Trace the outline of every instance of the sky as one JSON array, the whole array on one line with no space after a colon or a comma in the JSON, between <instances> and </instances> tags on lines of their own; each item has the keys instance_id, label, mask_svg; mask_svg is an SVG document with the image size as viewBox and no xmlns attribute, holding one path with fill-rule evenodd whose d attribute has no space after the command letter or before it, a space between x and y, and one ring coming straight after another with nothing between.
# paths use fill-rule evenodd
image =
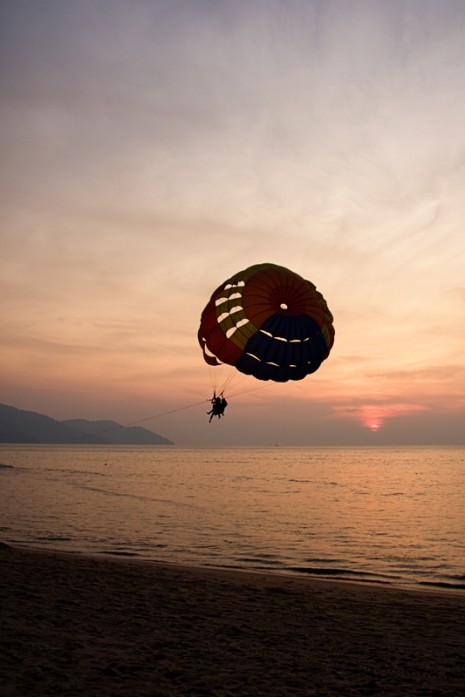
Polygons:
<instances>
[{"instance_id":1,"label":"sky","mask_svg":"<svg viewBox=\"0 0 465 697\"><path fill-rule=\"evenodd\" d=\"M113 419L124 424L140 423L181 445L465 444L465 2L459 0L36 0L1 1L0 71L1 163L0 288L1 297L0 402L57 418ZM312 281L323 294L334 317L336 335L333 350L318 372L302 381L273 385L237 375L227 393L229 404L225 417L210 424L205 413L214 386L197 341L200 314L214 289L239 270L263 261L283 265Z\"/></svg>"}]
</instances>

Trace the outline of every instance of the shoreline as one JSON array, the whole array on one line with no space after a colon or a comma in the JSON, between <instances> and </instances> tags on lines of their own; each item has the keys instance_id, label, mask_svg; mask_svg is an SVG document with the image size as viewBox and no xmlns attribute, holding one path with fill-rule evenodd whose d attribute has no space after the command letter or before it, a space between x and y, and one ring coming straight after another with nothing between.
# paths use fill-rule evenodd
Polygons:
<instances>
[{"instance_id":1,"label":"shoreline","mask_svg":"<svg viewBox=\"0 0 465 697\"><path fill-rule=\"evenodd\" d=\"M4 547L15 549L47 554L70 555L77 558L90 558L119 561L140 564L157 565L172 568L208 570L229 573L248 574L300 580L307 582L337 583L344 586L351 585L401 590L412 592L418 592L454 594L465 597L465 583L457 584L439 581L412 581L378 580L370 578L345 577L330 573L308 571L298 571L291 569L256 568L243 566L222 565L182 562L142 556L137 553L118 551L96 551L77 549L69 549L55 546L41 546L29 543L15 543L0 541L0 549Z\"/></svg>"},{"instance_id":2,"label":"shoreline","mask_svg":"<svg viewBox=\"0 0 465 697\"><path fill-rule=\"evenodd\" d=\"M6 697L61 695L155 697L193 695L268 695L345 695L415 696L459 694L465 683L465 594L441 590L410 588L211 567L196 567L144 560L0 545L0 596L3 607L0 634L5 671L0 689Z\"/></svg>"}]
</instances>

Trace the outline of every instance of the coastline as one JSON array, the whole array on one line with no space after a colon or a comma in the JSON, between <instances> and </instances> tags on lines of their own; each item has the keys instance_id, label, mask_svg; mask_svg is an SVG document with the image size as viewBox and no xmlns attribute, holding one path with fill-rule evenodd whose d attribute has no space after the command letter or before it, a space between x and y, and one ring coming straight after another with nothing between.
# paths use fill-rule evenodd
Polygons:
<instances>
[{"instance_id":1,"label":"coastline","mask_svg":"<svg viewBox=\"0 0 465 697\"><path fill-rule=\"evenodd\" d=\"M6 697L61 695L153 697L191 695L342 695L458 695L465 684L465 594L461 592L393 587L237 570L185 566L127 558L100 557L4 545L0 547L0 592L3 619L0 633L5 670L0 687Z\"/></svg>"}]
</instances>

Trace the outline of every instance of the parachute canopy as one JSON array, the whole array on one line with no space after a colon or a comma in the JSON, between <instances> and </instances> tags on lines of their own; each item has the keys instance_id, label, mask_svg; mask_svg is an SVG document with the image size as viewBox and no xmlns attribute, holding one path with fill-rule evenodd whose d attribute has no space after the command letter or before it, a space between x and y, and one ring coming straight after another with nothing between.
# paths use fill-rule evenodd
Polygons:
<instances>
[{"instance_id":1,"label":"parachute canopy","mask_svg":"<svg viewBox=\"0 0 465 697\"><path fill-rule=\"evenodd\" d=\"M264 263L249 267L228 279L215 290L201 316L198 338L206 362L211 365L230 364L241 372L262 380L282 382L301 379L310 373L314 373L328 356L334 341L333 317L322 295L311 282L284 267L269 263Z\"/></svg>"}]
</instances>

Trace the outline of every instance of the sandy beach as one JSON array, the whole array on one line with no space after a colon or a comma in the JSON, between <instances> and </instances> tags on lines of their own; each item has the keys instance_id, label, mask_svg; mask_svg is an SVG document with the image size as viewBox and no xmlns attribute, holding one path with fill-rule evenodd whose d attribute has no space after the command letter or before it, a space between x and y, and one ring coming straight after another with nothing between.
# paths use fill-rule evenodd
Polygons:
<instances>
[{"instance_id":1,"label":"sandy beach","mask_svg":"<svg viewBox=\"0 0 465 697\"><path fill-rule=\"evenodd\" d=\"M309 695L342 697L356 695L458 697L465 692L465 592L427 592L223 570L185 567L123 559L104 558L4 546L0 550L1 615L0 690L2 697L48 696L106 696L157 697L166 696Z\"/></svg>"}]
</instances>

